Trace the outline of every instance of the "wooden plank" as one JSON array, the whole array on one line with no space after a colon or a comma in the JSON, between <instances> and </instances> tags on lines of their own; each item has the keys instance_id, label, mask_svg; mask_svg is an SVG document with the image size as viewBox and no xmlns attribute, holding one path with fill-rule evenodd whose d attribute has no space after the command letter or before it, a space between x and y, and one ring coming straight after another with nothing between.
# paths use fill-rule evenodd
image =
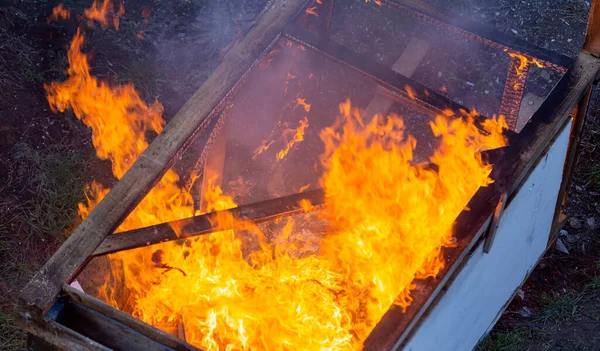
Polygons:
<instances>
[{"instance_id":1,"label":"wooden plank","mask_svg":"<svg viewBox=\"0 0 600 351\"><path fill-rule=\"evenodd\" d=\"M591 54L595 56L600 56L600 0L593 0L590 9L587 28L586 35L583 48L583 52Z\"/></svg>"},{"instance_id":2,"label":"wooden plank","mask_svg":"<svg viewBox=\"0 0 600 351\"><path fill-rule=\"evenodd\" d=\"M301 193L285 196L239 207L228 210L213 212L171 222L138 229L108 236L98 247L93 254L95 256L107 254L129 249L151 245L163 242L176 240L241 227L249 223L260 223L300 213L305 211L299 203L303 200L309 201L315 209L324 204L324 194L322 188ZM222 212L227 212L238 219L235 224L220 225L216 219ZM181 233L176 233L172 228L180 228Z\"/></svg>"},{"instance_id":3,"label":"wooden plank","mask_svg":"<svg viewBox=\"0 0 600 351\"><path fill-rule=\"evenodd\" d=\"M502 214L503 214L507 201L507 193L502 194L494 212L489 229L485 238L484 243L483 252L486 254L490 252L492 246L496 236Z\"/></svg>"},{"instance_id":4,"label":"wooden plank","mask_svg":"<svg viewBox=\"0 0 600 351\"><path fill-rule=\"evenodd\" d=\"M429 43L420 39L413 37L399 58L392 67L392 70L408 78L412 77L418 66L428 51L430 47ZM363 117L368 119L377 114L383 116L387 115L387 114L396 100L392 98L387 94L384 95L379 91L386 88L377 86L376 94L363 113Z\"/></svg>"},{"instance_id":5,"label":"wooden plank","mask_svg":"<svg viewBox=\"0 0 600 351\"><path fill-rule=\"evenodd\" d=\"M28 334L27 336L26 347L25 351L61 351L61 348L60 348L48 343L42 339L32 334Z\"/></svg>"},{"instance_id":6,"label":"wooden plank","mask_svg":"<svg viewBox=\"0 0 600 351\"><path fill-rule=\"evenodd\" d=\"M181 351L199 351L199 349L187 343L168 333L147 324L109 305L78 290L68 285L64 285L63 290L71 302L82 307L76 307L75 313L82 316L79 321L89 318L103 329L102 333L110 334L120 339L117 335L125 334L130 335L131 339L147 347L147 351L153 350L157 343L172 350ZM105 344L113 348L119 345L122 349L124 344L119 343L113 345ZM140 349L132 345L124 348L126 350ZM82 328L87 332L94 332L89 330L92 326L86 326ZM101 339L104 340L103 335L89 334ZM119 324L122 326L114 327L110 326L110 324ZM79 330L80 326L72 326L73 329ZM82 309L83 306L89 310ZM154 341L149 343L148 339ZM114 322L108 322L109 319Z\"/></svg>"},{"instance_id":7,"label":"wooden plank","mask_svg":"<svg viewBox=\"0 0 600 351\"><path fill-rule=\"evenodd\" d=\"M126 326L115 322L103 315L87 307L77 304L69 304L65 306L63 324L66 327L91 339L100 341L104 345L114 351L173 351L173 349L162 345L130 329Z\"/></svg>"},{"instance_id":8,"label":"wooden plank","mask_svg":"<svg viewBox=\"0 0 600 351\"><path fill-rule=\"evenodd\" d=\"M24 317L16 320L18 326L27 332L32 334L46 342L61 349L72 351L113 351L109 348L104 346L99 343L79 334L60 324L53 320L49 320L45 319L40 316L29 315L27 311L19 310L16 312Z\"/></svg>"},{"instance_id":9,"label":"wooden plank","mask_svg":"<svg viewBox=\"0 0 600 351\"><path fill-rule=\"evenodd\" d=\"M558 218L560 214L566 199L566 193L572 178L574 169L578 156L578 152L581 136L582 136L590 100L592 90L591 86L587 93L579 103L574 114L574 119L571 132L571 137L563 174L563 178L560 189L555 211L555 217Z\"/></svg>"},{"instance_id":10,"label":"wooden plank","mask_svg":"<svg viewBox=\"0 0 600 351\"><path fill-rule=\"evenodd\" d=\"M103 239L115 230L121 222L169 167L177 153L182 152L207 121L208 117L223 107L223 101L257 59L272 43L278 36L281 30L298 12L307 0L277 0L270 3L252 29L231 48L215 71L203 84L151 144L110 192L69 237L56 253L21 291L21 296L25 303L41 311L49 308L57 296L63 284L72 279Z\"/></svg>"}]
</instances>

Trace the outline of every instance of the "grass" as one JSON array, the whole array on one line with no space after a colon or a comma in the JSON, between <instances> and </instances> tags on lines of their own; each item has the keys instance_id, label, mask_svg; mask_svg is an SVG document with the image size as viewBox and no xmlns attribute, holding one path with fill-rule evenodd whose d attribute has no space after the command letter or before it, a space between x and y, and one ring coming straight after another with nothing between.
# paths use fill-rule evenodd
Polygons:
<instances>
[{"instance_id":1,"label":"grass","mask_svg":"<svg viewBox=\"0 0 600 351\"><path fill-rule=\"evenodd\" d=\"M153 98L155 95L156 85L158 81L157 71L150 61L143 59L134 61L124 67L125 68L117 78L119 84L133 83L137 91L141 93L144 98L149 99Z\"/></svg>"},{"instance_id":2,"label":"grass","mask_svg":"<svg viewBox=\"0 0 600 351\"><path fill-rule=\"evenodd\" d=\"M600 277L596 275L591 280L586 286L587 288L595 291L596 290L600 290Z\"/></svg>"},{"instance_id":3,"label":"grass","mask_svg":"<svg viewBox=\"0 0 600 351\"><path fill-rule=\"evenodd\" d=\"M557 327L563 327L568 324L579 321L584 317L585 311L585 303L590 296L588 292L567 291L566 293L556 296L545 293L541 294L541 306L534 314L531 320L535 326L527 327L520 327L513 330L492 332L479 342L476 351L498 351L527 350L533 345L537 345L536 339L549 341ZM556 344L554 349L561 350L586 350L585 344L577 343L570 343L568 344Z\"/></svg>"},{"instance_id":4,"label":"grass","mask_svg":"<svg viewBox=\"0 0 600 351\"><path fill-rule=\"evenodd\" d=\"M532 337L532 330L525 328L520 328L510 331L496 332L488 335L480 342L476 348L476 351L502 351L525 350L528 343Z\"/></svg>"},{"instance_id":5,"label":"grass","mask_svg":"<svg viewBox=\"0 0 600 351\"><path fill-rule=\"evenodd\" d=\"M584 298L584 294L572 291L569 291L564 294L558 296L554 296L544 292L541 297L541 307L539 312L534 317L534 321L541 323L558 323L578 320L581 319L583 307L581 303Z\"/></svg>"},{"instance_id":6,"label":"grass","mask_svg":"<svg viewBox=\"0 0 600 351\"><path fill-rule=\"evenodd\" d=\"M592 184L595 189L600 189L600 164L595 164L590 167L590 168L587 174L587 176L589 179L590 184Z\"/></svg>"},{"instance_id":7,"label":"grass","mask_svg":"<svg viewBox=\"0 0 600 351\"><path fill-rule=\"evenodd\" d=\"M67 151L63 150L45 151L36 150L26 143L19 143L13 148L14 174L15 179L26 194L22 194L27 200L16 206L15 211L21 210L26 217L25 221L29 229L29 234L41 237L48 235L56 237L64 233L72 224L77 215L77 204L85 199L83 192L85 177L85 165L81 156L78 152Z\"/></svg>"},{"instance_id":8,"label":"grass","mask_svg":"<svg viewBox=\"0 0 600 351\"><path fill-rule=\"evenodd\" d=\"M79 152L70 151L67 147L56 147L45 150L38 150L25 143L19 143L12 150L10 160L0 159L8 172L0 184L0 261L3 267L0 271L0 350L23 350L25 346L25 334L16 327L10 314L16 291L30 278L73 225L77 217L77 203L84 200L84 188L86 165Z\"/></svg>"},{"instance_id":9,"label":"grass","mask_svg":"<svg viewBox=\"0 0 600 351\"><path fill-rule=\"evenodd\" d=\"M25 333L18 328L15 324L11 316L0 312L0 350L24 350L25 348L26 340Z\"/></svg>"}]
</instances>

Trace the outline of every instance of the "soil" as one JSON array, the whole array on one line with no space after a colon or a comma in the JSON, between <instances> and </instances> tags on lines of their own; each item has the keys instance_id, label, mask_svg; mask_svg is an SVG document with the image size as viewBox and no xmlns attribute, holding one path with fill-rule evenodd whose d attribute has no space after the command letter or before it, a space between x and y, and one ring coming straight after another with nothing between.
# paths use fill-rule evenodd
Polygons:
<instances>
[{"instance_id":1,"label":"soil","mask_svg":"<svg viewBox=\"0 0 600 351\"><path fill-rule=\"evenodd\" d=\"M90 131L70 113L54 113L46 102L43 83L64 79L67 46L80 22L75 16L66 21L48 23L46 18L58 1L32 1L5 0L0 9L0 350L21 350L25 348L24 335L14 325L11 312L18 290L50 256L76 224L76 203L84 200L83 187L93 178L108 184L114 182L109 163L96 159L90 140ZM498 323L491 335L479 348L486 350L536 350L565 349L600 350L600 235L600 170L599 166L600 106L594 93L573 182L569 189L565 212L570 218L560 238L570 254L552 250L545 256ZM116 83L133 82L146 101L159 100L165 107L164 117L168 121L219 64L224 49L248 28L267 0L226 0L214 1L192 0L133 0L127 3L119 31L85 28L87 40L85 50L93 56L93 74ZM438 4L544 48L572 56L577 54L582 46L590 3L582 0L498 0L467 0L453 1L435 0ZM431 57L415 74L415 80L430 83L432 89L445 92L459 103L470 104L488 115L496 114L503 88L496 78L497 72L505 71L506 62L455 61L452 65L489 66L482 76L476 68L460 77L449 76L448 57L440 55ZM399 25L412 33L424 31L385 13L385 20L368 30L349 36L340 29L349 23L360 29L360 22L368 19L348 11L332 21L332 39L351 46L356 39L373 44L360 49L374 60L391 66L408 41L386 35L386 26ZM531 73L539 95L545 95L558 78L554 74L544 75L541 71ZM74 14L81 14L91 0L64 0ZM458 42L440 44L440 51L465 48ZM371 40L374 35L385 39L381 42ZM481 57L489 53L480 47Z\"/></svg>"}]
</instances>

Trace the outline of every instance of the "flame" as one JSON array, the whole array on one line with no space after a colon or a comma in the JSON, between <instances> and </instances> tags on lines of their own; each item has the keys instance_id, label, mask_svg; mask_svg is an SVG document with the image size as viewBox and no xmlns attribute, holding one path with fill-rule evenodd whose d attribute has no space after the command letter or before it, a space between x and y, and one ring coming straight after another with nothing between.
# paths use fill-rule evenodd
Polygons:
<instances>
[{"instance_id":1,"label":"flame","mask_svg":"<svg viewBox=\"0 0 600 351\"><path fill-rule=\"evenodd\" d=\"M522 77L526 68L527 68L529 64L534 64L540 68L544 68L546 66L540 60L533 58L514 52L509 52L506 48L504 51L508 53L511 58L519 59L519 65L515 66L515 70L518 77ZM515 90L519 88L515 87Z\"/></svg>"},{"instance_id":2,"label":"flame","mask_svg":"<svg viewBox=\"0 0 600 351\"><path fill-rule=\"evenodd\" d=\"M299 121L299 126L295 129L286 129L283 134L284 139L290 134L293 136L287 143L284 149L280 150L277 154L277 159L281 160L288 154L290 150L295 144L304 140L304 132L308 125L308 120L305 116L304 119ZM310 105L308 105L308 109L306 111L310 111Z\"/></svg>"},{"instance_id":3,"label":"flame","mask_svg":"<svg viewBox=\"0 0 600 351\"><path fill-rule=\"evenodd\" d=\"M357 350L388 308L394 304L406 308L410 303L414 280L437 275L444 266L443 248L453 247L452 224L478 188L490 184L489 174L492 166L483 161L478 151L504 145L502 132L507 126L502 118L485 121L482 134L474 125L474 112L457 119L447 110L431 123L432 133L441 140L430 160L438 168L411 165L416 140L405 133L403 120L397 116L375 116L369 122L362 119L362 113L347 101L341 104L338 122L320 132L325 148L321 161L326 171L320 182L326 192L326 205L321 215L332 228L324 237L298 230L293 219L279 220L280 229L271 240L255 225L247 225L242 232L253 241L252 250L245 249L238 232L230 230L189 239L183 243L171 242L110 255L113 279L107 279L101 298L115 306L126 309L139 319L167 330L184 328L186 341L205 350ZM158 102L146 106L131 85L115 86L91 77L89 61L81 50L85 37L78 30L70 47L68 77L65 82L46 85L50 106L59 112L70 108L91 130L98 157L110 160L115 177L120 178L148 145L146 133L160 133L164 124L161 116L162 108ZM117 230L122 231L196 215L190 190L179 185L179 175L169 170ZM207 192L203 196L209 212L236 207L236 203L209 179ZM302 139L309 120L305 117L296 129L286 129L282 134L286 152ZM93 182L87 191L88 203L79 206L84 217L109 190ZM238 221L229 213L221 213L215 220L223 226ZM299 97L294 104L308 112L311 106ZM118 300L122 289L129 291L126 303ZM307 213L313 208L307 200L300 204Z\"/></svg>"},{"instance_id":4,"label":"flame","mask_svg":"<svg viewBox=\"0 0 600 351\"><path fill-rule=\"evenodd\" d=\"M110 23L109 19L112 18L112 23L118 31L119 25L119 18L124 15L124 8L122 3L120 3L117 11L115 11L115 7L112 0L103 0L102 4L98 4L98 0L94 0L92 6L84 11L85 16L89 21L89 26L96 22L104 29L108 28Z\"/></svg>"},{"instance_id":5,"label":"flame","mask_svg":"<svg viewBox=\"0 0 600 351\"><path fill-rule=\"evenodd\" d=\"M140 39L144 39L145 37L145 32L149 22L150 22L151 15L152 11L151 10L147 8L143 8L141 12L141 15L144 19L143 25L141 29L136 33L136 36Z\"/></svg>"},{"instance_id":6,"label":"flame","mask_svg":"<svg viewBox=\"0 0 600 351\"><path fill-rule=\"evenodd\" d=\"M311 184L309 183L303 186L298 189L298 193L301 193L305 191L309 188L310 188Z\"/></svg>"},{"instance_id":7,"label":"flame","mask_svg":"<svg viewBox=\"0 0 600 351\"><path fill-rule=\"evenodd\" d=\"M295 144L304 140L304 135L305 129L309 126L308 119L305 117L299 121L299 126L294 129L290 128L283 130L280 137L267 143L263 142L254 152L253 159L267 150L275 143L279 143L283 141L285 144L284 148L277 152L276 159L280 160L284 158ZM310 112L310 104L305 103L305 99L297 98L297 106L302 106L306 112Z\"/></svg>"},{"instance_id":8,"label":"flame","mask_svg":"<svg viewBox=\"0 0 600 351\"><path fill-rule=\"evenodd\" d=\"M308 8L307 8L305 12L307 14L305 15L310 15L318 17L319 16L317 12L316 11L316 6Z\"/></svg>"},{"instance_id":9,"label":"flame","mask_svg":"<svg viewBox=\"0 0 600 351\"><path fill-rule=\"evenodd\" d=\"M297 97L296 101L296 105L294 108L301 106L305 111L306 112L310 112L311 105L307 103L305 98Z\"/></svg>"},{"instance_id":10,"label":"flame","mask_svg":"<svg viewBox=\"0 0 600 351\"><path fill-rule=\"evenodd\" d=\"M415 90L409 85L408 84L404 86L404 88L408 96L411 100L415 100L416 94Z\"/></svg>"},{"instance_id":11,"label":"flame","mask_svg":"<svg viewBox=\"0 0 600 351\"><path fill-rule=\"evenodd\" d=\"M56 21L61 20L70 19L70 11L62 4L60 4L53 8L52 13L47 19L47 23L51 23L52 21Z\"/></svg>"},{"instance_id":12,"label":"flame","mask_svg":"<svg viewBox=\"0 0 600 351\"><path fill-rule=\"evenodd\" d=\"M365 3L368 3L373 2L379 6L382 6L382 1L380 0L365 0Z\"/></svg>"},{"instance_id":13,"label":"flame","mask_svg":"<svg viewBox=\"0 0 600 351\"><path fill-rule=\"evenodd\" d=\"M49 103L53 110L62 112L69 108L87 125L92 128L92 141L99 158L111 160L113 174L120 179L135 160L148 145L147 140L142 136L148 131L161 133L164 123L161 117L163 106L156 101L149 106L144 103L131 84L113 87L104 82L98 80L90 74L90 66L87 58L81 50L84 43L84 35L78 30L71 43L68 55L69 67L67 71L68 79L61 83L53 83L45 86Z\"/></svg>"}]
</instances>

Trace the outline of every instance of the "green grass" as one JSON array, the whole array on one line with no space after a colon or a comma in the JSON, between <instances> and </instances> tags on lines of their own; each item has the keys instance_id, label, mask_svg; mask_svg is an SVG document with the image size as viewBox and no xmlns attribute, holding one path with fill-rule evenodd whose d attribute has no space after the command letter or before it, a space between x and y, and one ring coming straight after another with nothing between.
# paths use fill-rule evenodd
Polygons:
<instances>
[{"instance_id":1,"label":"green grass","mask_svg":"<svg viewBox=\"0 0 600 351\"><path fill-rule=\"evenodd\" d=\"M599 189L600 189L600 164L593 164L595 165L591 166L587 174L590 184L592 184L594 188Z\"/></svg>"},{"instance_id":2,"label":"green grass","mask_svg":"<svg viewBox=\"0 0 600 351\"><path fill-rule=\"evenodd\" d=\"M11 316L7 314L0 313L0 350L5 351L24 350L26 345L26 338L25 333L16 326Z\"/></svg>"},{"instance_id":3,"label":"green grass","mask_svg":"<svg viewBox=\"0 0 600 351\"><path fill-rule=\"evenodd\" d=\"M478 351L504 351L525 350L528 343L532 337L532 330L525 328L521 328L510 331L495 332L486 336L477 346L475 350Z\"/></svg>"},{"instance_id":4,"label":"green grass","mask_svg":"<svg viewBox=\"0 0 600 351\"><path fill-rule=\"evenodd\" d=\"M80 154L65 147L55 147L45 150L38 150L25 143L19 143L12 150L10 160L2 159L4 165L8 170L8 174L0 183L0 263L0 281L2 289L0 293L0 350L25 350L25 335L15 324L11 316L11 306L18 289L27 281L47 258L48 251L63 239L77 219L77 204L85 199L84 191L86 164Z\"/></svg>"},{"instance_id":5,"label":"green grass","mask_svg":"<svg viewBox=\"0 0 600 351\"><path fill-rule=\"evenodd\" d=\"M141 93L144 98L149 99L155 96L156 85L158 82L157 69L147 60L136 60L125 66L125 69L120 74L117 79L120 84L133 83L137 91Z\"/></svg>"},{"instance_id":6,"label":"green grass","mask_svg":"<svg viewBox=\"0 0 600 351\"><path fill-rule=\"evenodd\" d=\"M85 199L83 191L84 187L85 164L79 153L66 150L36 150L29 145L24 143L16 144L13 150L13 158L15 162L15 176L20 186L27 193L22 198L27 199L15 208L15 212L21 211L21 217L26 216L25 221L30 235L43 236L48 235L54 238L62 234L72 225L77 217L77 204Z\"/></svg>"},{"instance_id":7,"label":"green grass","mask_svg":"<svg viewBox=\"0 0 600 351\"><path fill-rule=\"evenodd\" d=\"M573 321L581 319L583 307L581 302L584 297L583 293L570 291L557 297L546 293L542 294L541 307L539 312L534 317L534 321L542 323L555 323Z\"/></svg>"}]
</instances>

